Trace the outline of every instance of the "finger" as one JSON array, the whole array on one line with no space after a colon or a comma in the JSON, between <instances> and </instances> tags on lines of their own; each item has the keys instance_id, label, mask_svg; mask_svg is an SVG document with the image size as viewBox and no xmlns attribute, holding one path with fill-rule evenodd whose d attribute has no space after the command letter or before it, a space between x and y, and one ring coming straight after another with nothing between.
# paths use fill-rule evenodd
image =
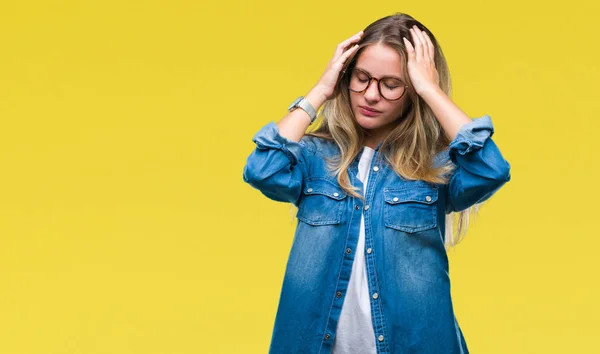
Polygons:
<instances>
[{"instance_id":1,"label":"finger","mask_svg":"<svg viewBox=\"0 0 600 354\"><path fill-rule=\"evenodd\" d=\"M431 59L433 61L435 57L435 49L431 39L427 34L428 33L424 32L424 36L426 39L428 49L429 53L429 56Z\"/></svg>"},{"instance_id":2,"label":"finger","mask_svg":"<svg viewBox=\"0 0 600 354\"><path fill-rule=\"evenodd\" d=\"M363 31L361 30L356 34L342 42L337 46L344 48L348 47L351 43L356 41L358 39L362 37Z\"/></svg>"},{"instance_id":3,"label":"finger","mask_svg":"<svg viewBox=\"0 0 600 354\"><path fill-rule=\"evenodd\" d=\"M429 60L433 57L433 53L431 49L432 44L426 32L423 30L418 29L417 31L424 47L423 49L424 51L424 57L425 57Z\"/></svg>"},{"instance_id":4,"label":"finger","mask_svg":"<svg viewBox=\"0 0 600 354\"><path fill-rule=\"evenodd\" d=\"M430 61L430 58L428 45L425 32L420 29L415 25L415 32L417 35L420 41L423 58L426 61Z\"/></svg>"},{"instance_id":5,"label":"finger","mask_svg":"<svg viewBox=\"0 0 600 354\"><path fill-rule=\"evenodd\" d=\"M361 38L363 32L362 30L350 38L349 38L339 44L338 45L334 54L334 61L338 59L346 49L348 46L357 41Z\"/></svg>"},{"instance_id":6,"label":"finger","mask_svg":"<svg viewBox=\"0 0 600 354\"><path fill-rule=\"evenodd\" d=\"M423 52L423 59L427 62L431 61L431 58L426 34L423 30L417 29L417 32L421 41Z\"/></svg>"},{"instance_id":7,"label":"finger","mask_svg":"<svg viewBox=\"0 0 600 354\"><path fill-rule=\"evenodd\" d=\"M415 57L415 52L414 48L411 43L407 38L403 37L408 56L408 59L411 60Z\"/></svg>"},{"instance_id":8,"label":"finger","mask_svg":"<svg viewBox=\"0 0 600 354\"><path fill-rule=\"evenodd\" d=\"M338 63L339 63L339 67L341 71L341 69L346 61L350 56L356 52L359 47L359 45L354 45L341 55L339 59L335 62Z\"/></svg>"},{"instance_id":9,"label":"finger","mask_svg":"<svg viewBox=\"0 0 600 354\"><path fill-rule=\"evenodd\" d=\"M416 57L417 61L418 60L422 59L423 55L423 47L420 40L419 36L414 28L410 29L413 39L414 46Z\"/></svg>"}]
</instances>

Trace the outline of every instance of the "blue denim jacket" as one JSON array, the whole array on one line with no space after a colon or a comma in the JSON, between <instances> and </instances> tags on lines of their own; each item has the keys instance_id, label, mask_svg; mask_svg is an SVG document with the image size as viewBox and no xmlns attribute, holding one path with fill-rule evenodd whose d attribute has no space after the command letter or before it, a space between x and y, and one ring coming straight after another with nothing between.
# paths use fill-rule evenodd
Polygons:
<instances>
[{"instance_id":1,"label":"blue denim jacket","mask_svg":"<svg viewBox=\"0 0 600 354\"><path fill-rule=\"evenodd\" d=\"M334 142L306 135L298 143L281 136L276 123L270 122L253 136L256 148L247 159L243 174L243 180L272 200L292 203L298 207L296 229L285 272L270 347L270 353L330 353L336 333L336 329L348 284L355 252L364 252L366 262L373 328L378 353L423 353L440 354L469 353L464 338L454 314L451 298L448 260L444 244L446 213L463 210L489 198L510 179L510 167L491 138L494 131L490 116L486 115L463 125L449 147L434 158L442 163L449 159L457 166L448 184L436 184L423 181L411 181L398 176L379 153L379 145L372 160L364 201L343 192L333 175L329 173L323 157L340 153ZM362 182L357 178L359 155L348 169L351 184L363 188ZM365 219L365 250L356 250L362 212Z\"/></svg>"}]
</instances>

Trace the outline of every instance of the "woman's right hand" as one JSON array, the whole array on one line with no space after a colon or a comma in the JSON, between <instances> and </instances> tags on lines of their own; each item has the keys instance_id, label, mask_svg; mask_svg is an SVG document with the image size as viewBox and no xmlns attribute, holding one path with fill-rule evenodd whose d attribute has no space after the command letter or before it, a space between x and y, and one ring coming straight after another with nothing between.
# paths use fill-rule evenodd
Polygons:
<instances>
[{"instance_id":1,"label":"woman's right hand","mask_svg":"<svg viewBox=\"0 0 600 354\"><path fill-rule=\"evenodd\" d=\"M359 41L364 31L360 31L360 32L342 42L337 46L334 54L327 67L327 68L319 80L314 89L319 91L327 101L332 95L345 62L352 54L356 52L358 45L352 45Z\"/></svg>"}]
</instances>

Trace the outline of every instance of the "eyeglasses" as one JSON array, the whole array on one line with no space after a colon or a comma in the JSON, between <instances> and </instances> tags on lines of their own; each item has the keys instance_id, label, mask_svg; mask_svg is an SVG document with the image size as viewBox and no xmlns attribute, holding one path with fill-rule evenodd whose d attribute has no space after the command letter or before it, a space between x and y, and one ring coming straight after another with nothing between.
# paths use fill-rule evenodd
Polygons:
<instances>
[{"instance_id":1,"label":"eyeglasses","mask_svg":"<svg viewBox=\"0 0 600 354\"><path fill-rule=\"evenodd\" d=\"M377 82L380 95L386 100L391 101L399 100L404 94L408 86L402 81L396 78L390 77L375 78L363 70L357 68L353 68L350 73L350 77L349 90L358 93L362 93L367 90L373 80Z\"/></svg>"}]
</instances>

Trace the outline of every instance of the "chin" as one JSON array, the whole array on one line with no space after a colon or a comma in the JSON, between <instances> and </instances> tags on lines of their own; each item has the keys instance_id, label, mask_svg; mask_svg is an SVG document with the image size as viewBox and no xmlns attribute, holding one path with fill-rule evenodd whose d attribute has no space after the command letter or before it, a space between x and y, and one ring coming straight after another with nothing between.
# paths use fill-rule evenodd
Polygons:
<instances>
[{"instance_id":1,"label":"chin","mask_svg":"<svg viewBox=\"0 0 600 354\"><path fill-rule=\"evenodd\" d=\"M366 129L374 129L379 127L382 126L381 121L382 123L381 117L367 117L363 116L359 114L355 115L357 123L363 128Z\"/></svg>"}]
</instances>

